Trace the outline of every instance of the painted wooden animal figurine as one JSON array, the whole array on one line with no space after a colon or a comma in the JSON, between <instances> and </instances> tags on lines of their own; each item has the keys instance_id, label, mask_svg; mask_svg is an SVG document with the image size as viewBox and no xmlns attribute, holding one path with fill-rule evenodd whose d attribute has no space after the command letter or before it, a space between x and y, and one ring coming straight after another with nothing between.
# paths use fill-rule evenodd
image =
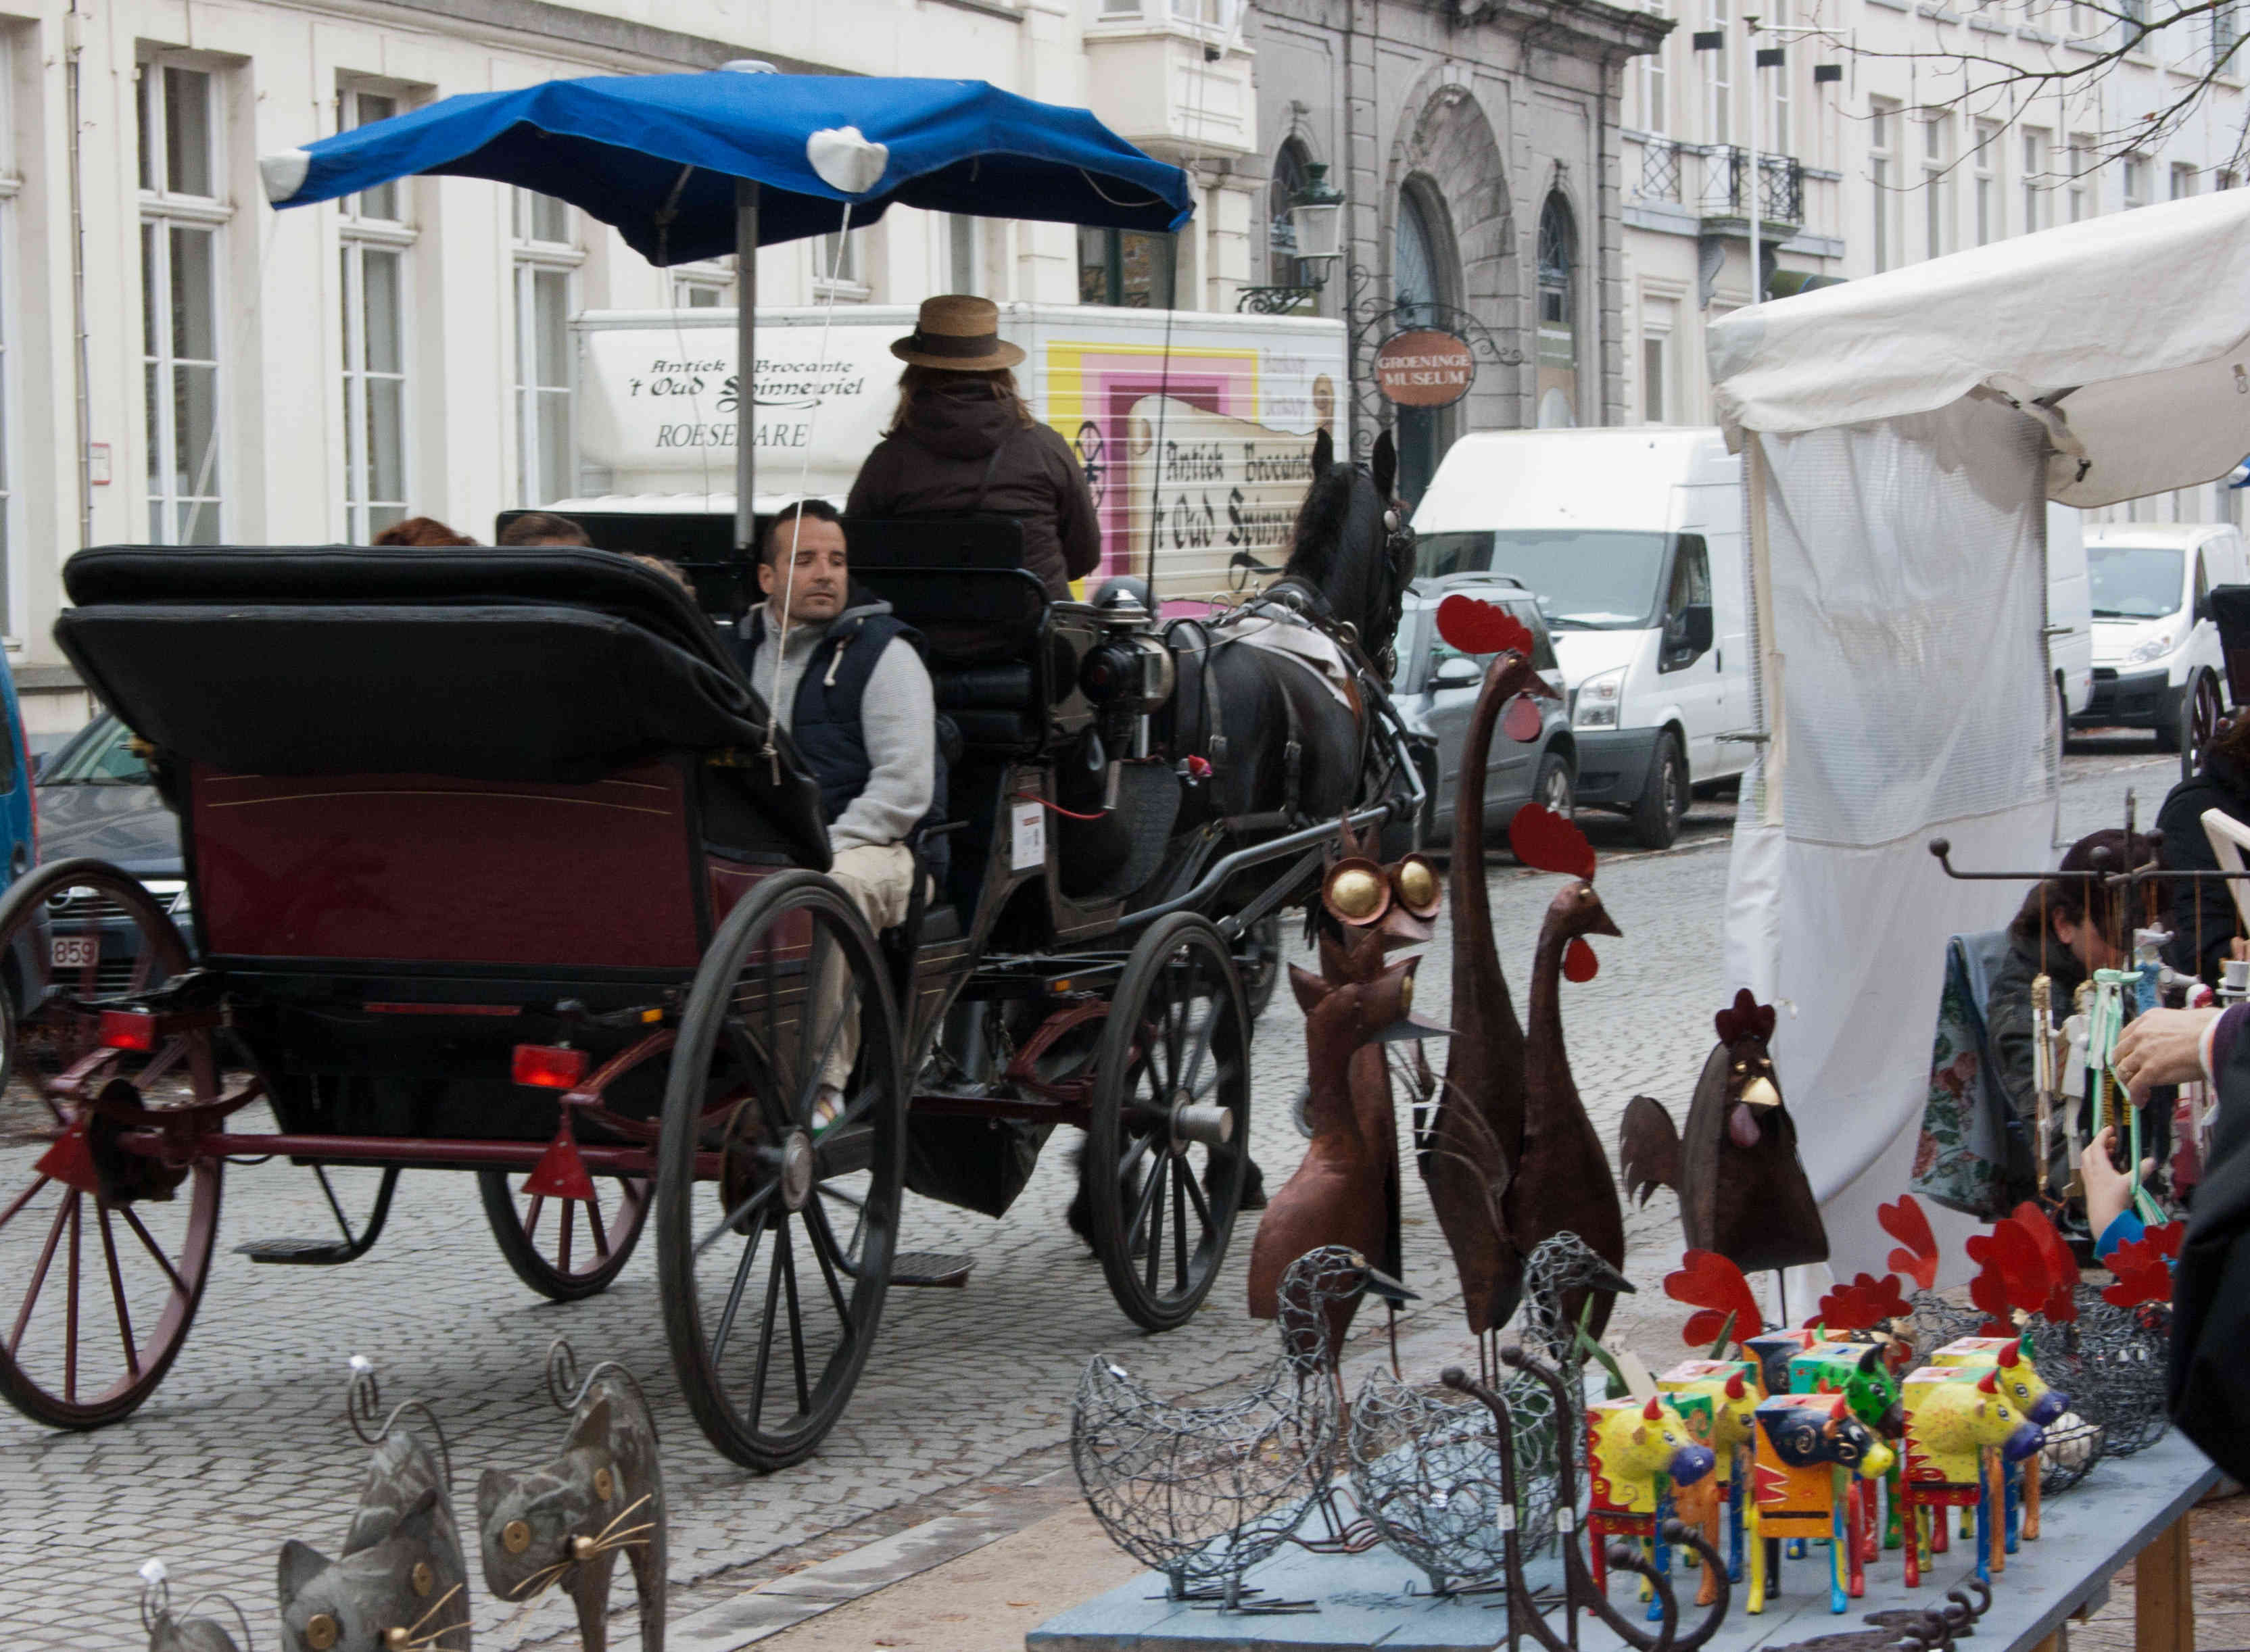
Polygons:
<instances>
[{"instance_id":1,"label":"painted wooden animal figurine","mask_svg":"<svg viewBox=\"0 0 2250 1652\"><path fill-rule=\"evenodd\" d=\"M1700 1442L1667 1395L1596 1401L1587 1408L1587 1464L1590 1486L1588 1528L1592 1552L1592 1576L1597 1589L1607 1587L1604 1538L1614 1534L1653 1543L1657 1538L1661 1506L1670 1488L1692 1486L1709 1475L1716 1465L1715 1450ZM1658 1568L1666 1567L1666 1551L1660 1545Z\"/></svg>"},{"instance_id":2,"label":"painted wooden animal figurine","mask_svg":"<svg viewBox=\"0 0 2250 1652\"><path fill-rule=\"evenodd\" d=\"M2009 1399L2019 1414L2044 1429L2068 1410L2069 1396L2050 1388L2038 1373L2024 1339L1961 1338L1937 1349L1928 1361L1931 1366L1989 1367L1998 1371L1999 1391ZM2037 1517L2041 1459L2036 1456L2005 1466L2006 1498L2004 1553L2016 1553L2019 1537L2035 1540L2040 1536Z\"/></svg>"},{"instance_id":3,"label":"painted wooden animal figurine","mask_svg":"<svg viewBox=\"0 0 2250 1652\"><path fill-rule=\"evenodd\" d=\"M1750 1580L1749 1611L1762 1613L1769 1594L1778 1594L1781 1541L1826 1538L1830 1543L1830 1609L1838 1614L1848 1610L1847 1600L1865 1589L1858 1532L1859 1500L1850 1490L1855 1478L1879 1477L1888 1470L1895 1453L1853 1415L1842 1394L1784 1394L1763 1400L1757 1409L1752 1464L1753 1497L1749 1509Z\"/></svg>"},{"instance_id":4,"label":"painted wooden animal figurine","mask_svg":"<svg viewBox=\"0 0 2250 1652\"><path fill-rule=\"evenodd\" d=\"M1728 1576L1732 1582L1742 1582L1743 1565L1743 1502L1750 1483L1749 1460L1757 1406L1761 1397L1757 1364L1750 1359L1692 1359L1678 1363L1657 1377L1657 1388L1669 1400L1700 1442L1715 1451L1714 1486L1717 1495L1710 1500L1703 1524L1705 1539L1715 1550L1719 1546L1718 1522L1723 1511L1727 1525ZM1697 1605L1709 1605L1716 1599L1717 1580L1707 1573L1698 1591Z\"/></svg>"},{"instance_id":5,"label":"painted wooden animal figurine","mask_svg":"<svg viewBox=\"0 0 2250 1652\"><path fill-rule=\"evenodd\" d=\"M439 1463L416 1435L393 1421L377 1442L359 1507L337 1557L333 1560L300 1540L285 1542L279 1559L279 1594L284 1647L291 1652L389 1652L404 1646L438 1652L466 1652L471 1643L466 1566Z\"/></svg>"},{"instance_id":6,"label":"painted wooden animal figurine","mask_svg":"<svg viewBox=\"0 0 2250 1652\"><path fill-rule=\"evenodd\" d=\"M1809 1329L1784 1329L1761 1333L1741 1340L1743 1353L1757 1362L1763 1391L1767 1398L1790 1393L1790 1366L1795 1357L1811 1348L1819 1339Z\"/></svg>"},{"instance_id":7,"label":"painted wooden animal figurine","mask_svg":"<svg viewBox=\"0 0 2250 1652\"><path fill-rule=\"evenodd\" d=\"M1306 1036L1311 1084L1308 1111L1314 1134L1298 1168L1270 1201L1253 1243L1248 1270L1248 1306L1253 1317L1273 1319L1279 1311L1279 1285L1288 1266L1300 1256L1325 1246L1338 1246L1370 1259L1380 1255L1391 1242L1391 1228L1386 1199L1384 1143L1370 1141L1355 1107L1350 1081L1351 1057L1363 1046L1377 1040L1431 1036L1439 1030L1410 1021L1416 958L1387 966L1372 980L1333 987L1322 978L1292 965L1289 978L1307 1019ZM1330 1346L1341 1347L1360 1298L1356 1293L1331 1304Z\"/></svg>"},{"instance_id":8,"label":"painted wooden animal figurine","mask_svg":"<svg viewBox=\"0 0 2250 1652\"><path fill-rule=\"evenodd\" d=\"M1789 1359L1789 1392L1801 1394L1842 1394L1855 1417L1894 1447L1894 1458L1888 1474L1863 1478L1853 1490L1863 1501L1860 1524L1861 1562L1875 1559L1888 1534L1877 1500L1878 1482L1888 1490L1894 1515L1897 1511L1898 1481L1902 1470L1895 1449L1904 1437L1906 1418L1899 1384L1885 1359L1885 1349L1875 1343L1817 1341Z\"/></svg>"},{"instance_id":9,"label":"painted wooden animal figurine","mask_svg":"<svg viewBox=\"0 0 2250 1652\"><path fill-rule=\"evenodd\" d=\"M2001 1390L1998 1367L1929 1366L1910 1373L1901 1385L1908 1421L1906 1470L1901 1483L1905 1529L1905 1583L1915 1587L1933 1550L1943 1547L1943 1522L1947 1507L1974 1508L1977 1536L1977 1576L1988 1581L2003 1552L1995 1476L1986 1472L1985 1452L1991 1448L2004 1462L2022 1462L2043 1449L2044 1429L2019 1411Z\"/></svg>"},{"instance_id":10,"label":"painted wooden animal figurine","mask_svg":"<svg viewBox=\"0 0 2250 1652\"><path fill-rule=\"evenodd\" d=\"M1590 980L1598 966L1585 936L1620 934L1590 882L1595 869L1592 850L1575 826L1540 804L1520 809L1510 827L1511 841L1526 864L1577 874L1554 897L1543 924L1531 979L1526 1049L1526 1111L1521 1152L1503 1201L1503 1217L1514 1242L1526 1254L1556 1232L1573 1231L1616 1269L1624 1268L1625 1250L1622 1209L1605 1149L1582 1103L1570 1068L1560 1011L1560 986L1567 964L1573 981ZM1605 1327L1614 1297L1597 1291L1586 1330L1598 1339ZM1578 1318L1579 1301L1564 1304L1572 1322Z\"/></svg>"},{"instance_id":11,"label":"painted wooden animal figurine","mask_svg":"<svg viewBox=\"0 0 2250 1652\"><path fill-rule=\"evenodd\" d=\"M1798 1153L1796 1130L1779 1091L1768 1047L1776 1012L1744 989L1715 1018L1719 1042L1707 1059L1690 1105L1683 1136L1661 1103L1644 1095L1631 1099L1621 1121L1621 1158L1627 1191L1644 1203L1657 1185L1670 1187L1679 1195L1683 1233L1688 1248L1712 1250L1734 1260L1746 1273L1824 1262L1830 1253L1824 1227Z\"/></svg>"},{"instance_id":12,"label":"painted wooden animal figurine","mask_svg":"<svg viewBox=\"0 0 2250 1652\"><path fill-rule=\"evenodd\" d=\"M1522 1266L1529 1249L1494 1220L1522 1145L1525 1104L1525 1037L1497 953L1481 853L1486 830L1485 795L1489 749L1495 729L1522 694L1553 694L1530 665L1534 640L1527 627L1501 608L1457 594L1440 602L1437 623L1448 644L1472 655L1494 654L1466 733L1458 781L1449 883L1453 957L1451 1022L1455 1033L1447 1052L1445 1080L1421 1162L1425 1184L1462 1286L1464 1312L1474 1335L1496 1331L1514 1315L1522 1290Z\"/></svg>"},{"instance_id":13,"label":"painted wooden animal figurine","mask_svg":"<svg viewBox=\"0 0 2250 1652\"><path fill-rule=\"evenodd\" d=\"M557 1585L572 1597L585 1652L604 1652L611 1586L618 1552L628 1555L636 1586L644 1652L663 1652L666 1612L666 1513L656 1428L645 1396L629 1372L612 1361L597 1365L565 1405L571 1419L561 1449L552 1460L528 1471L485 1470L478 1488L478 1520L486 1587L502 1601L522 1601ZM566 1342L558 1342L549 1364L558 1401L576 1369Z\"/></svg>"}]
</instances>

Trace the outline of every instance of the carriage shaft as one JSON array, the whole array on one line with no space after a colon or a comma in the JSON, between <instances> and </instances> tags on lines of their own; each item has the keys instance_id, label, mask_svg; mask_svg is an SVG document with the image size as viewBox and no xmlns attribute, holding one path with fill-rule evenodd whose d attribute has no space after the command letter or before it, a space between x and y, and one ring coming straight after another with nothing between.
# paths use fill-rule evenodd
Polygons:
<instances>
[{"instance_id":1,"label":"carriage shaft","mask_svg":"<svg viewBox=\"0 0 2250 1652\"><path fill-rule=\"evenodd\" d=\"M201 1158L270 1155L323 1163L461 1169L514 1168L529 1170L538 1163L550 1142L421 1138L415 1139L252 1132L212 1132L195 1137L195 1153ZM655 1174L653 1150L641 1146L581 1143L577 1150L590 1173L645 1176ZM159 1156L164 1153L162 1139L153 1133L128 1132L120 1137L120 1146ZM703 1153L697 1156L696 1174L700 1180L717 1177L721 1155Z\"/></svg>"}]
</instances>

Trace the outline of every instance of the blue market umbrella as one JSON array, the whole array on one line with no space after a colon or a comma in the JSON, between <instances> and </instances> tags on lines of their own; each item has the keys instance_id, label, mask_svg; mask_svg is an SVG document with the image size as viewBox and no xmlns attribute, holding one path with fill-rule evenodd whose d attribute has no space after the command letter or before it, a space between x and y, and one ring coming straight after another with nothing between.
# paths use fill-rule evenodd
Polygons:
<instances>
[{"instance_id":1,"label":"blue market umbrella","mask_svg":"<svg viewBox=\"0 0 2250 1652\"><path fill-rule=\"evenodd\" d=\"M659 265L737 254L741 362L754 361L755 247L839 230L847 201L854 226L871 223L895 202L933 211L1172 232L1192 215L1185 173L1122 141L1087 112L1034 102L978 81L792 75L728 69L700 73L562 79L514 92L463 94L260 160L268 197L280 209L331 200L415 174L490 178L561 198L618 230L629 244ZM737 454L737 540L749 542L753 451L743 441Z\"/></svg>"}]
</instances>

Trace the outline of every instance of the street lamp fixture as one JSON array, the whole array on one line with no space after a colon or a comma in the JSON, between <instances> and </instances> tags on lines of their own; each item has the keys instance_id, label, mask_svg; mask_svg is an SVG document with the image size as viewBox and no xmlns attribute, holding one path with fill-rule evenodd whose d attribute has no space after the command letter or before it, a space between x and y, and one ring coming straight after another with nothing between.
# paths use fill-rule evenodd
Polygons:
<instances>
[{"instance_id":1,"label":"street lamp fixture","mask_svg":"<svg viewBox=\"0 0 2250 1652\"><path fill-rule=\"evenodd\" d=\"M1291 197L1287 215L1294 257L1303 268L1306 279L1302 285L1246 286L1238 296L1238 310L1258 313L1287 313L1314 304L1328 279L1329 266L1342 255L1344 196L1327 182L1325 163L1308 163L1305 183Z\"/></svg>"}]
</instances>

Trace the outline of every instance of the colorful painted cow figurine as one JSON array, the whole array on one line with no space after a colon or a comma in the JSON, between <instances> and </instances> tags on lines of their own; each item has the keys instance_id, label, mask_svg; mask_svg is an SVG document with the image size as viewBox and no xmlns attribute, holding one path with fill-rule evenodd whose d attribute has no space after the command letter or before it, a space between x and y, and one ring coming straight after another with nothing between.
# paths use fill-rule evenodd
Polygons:
<instances>
[{"instance_id":1,"label":"colorful painted cow figurine","mask_svg":"<svg viewBox=\"0 0 2250 1652\"><path fill-rule=\"evenodd\" d=\"M1899 1383L1886 1361L1881 1346L1869 1343L1819 1341L1790 1359L1788 1392L1802 1394L1841 1393L1855 1417L1894 1446L1904 1438L1905 1419ZM1877 1479L1868 1477L1853 1489L1866 1504L1862 1523L1862 1562L1875 1559L1882 1545L1896 1546L1899 1521L1898 1478L1901 1470L1895 1450L1891 1470L1881 1481L1889 1490L1890 1516L1879 1525Z\"/></svg>"},{"instance_id":2,"label":"colorful painted cow figurine","mask_svg":"<svg viewBox=\"0 0 2250 1652\"><path fill-rule=\"evenodd\" d=\"M1901 1483L1905 1518L1905 1582L1916 1587L1931 1548L1943 1546L1943 1511L1950 1506L1975 1509L1978 1578L1988 1581L1993 1571L2002 1569L2004 1504L2000 1464L2027 1460L2042 1449L2045 1430L2017 1410L2000 1386L1999 1367L1926 1366L1908 1375L1902 1387L1908 1418L1906 1471ZM1998 1459L1988 1469L1984 1457L1989 1449Z\"/></svg>"},{"instance_id":3,"label":"colorful painted cow figurine","mask_svg":"<svg viewBox=\"0 0 2250 1652\"><path fill-rule=\"evenodd\" d=\"M1604 1538L1615 1534L1654 1543L1659 1533L1660 1508L1671 1487L1690 1487L1711 1473L1716 1461L1713 1449L1701 1443L1667 1396L1595 1401L1587 1411L1587 1462L1590 1492L1588 1525L1593 1581L1598 1589L1607 1587ZM1666 1550L1659 1546L1659 1566L1666 1565Z\"/></svg>"},{"instance_id":4,"label":"colorful painted cow figurine","mask_svg":"<svg viewBox=\"0 0 2250 1652\"><path fill-rule=\"evenodd\" d=\"M2058 1420L2068 1408L2068 1395L2049 1388L2036 1370L2028 1339L1964 1338L1944 1346L1931 1356L1930 1364L1940 1366L1994 1367L1999 1371L1999 1389L2020 1415L2043 1428ZM2019 1535L2035 1541L2039 1536L2039 1458L2036 1454L2019 1465L2010 1463L2006 1470L2007 1500L2005 1553L2016 1552Z\"/></svg>"},{"instance_id":5,"label":"colorful painted cow figurine","mask_svg":"<svg viewBox=\"0 0 2250 1652\"><path fill-rule=\"evenodd\" d=\"M1789 1363L1795 1355L1810 1348L1819 1339L1809 1329L1782 1330L1743 1339L1739 1345L1743 1353L1757 1363L1764 1398L1789 1393Z\"/></svg>"},{"instance_id":6,"label":"colorful painted cow figurine","mask_svg":"<svg viewBox=\"0 0 2250 1652\"><path fill-rule=\"evenodd\" d=\"M1891 1467L1894 1451L1853 1415L1842 1394L1784 1394L1766 1399L1757 1407L1752 1462L1753 1496L1750 1508L1750 1613L1763 1612L1768 1593L1778 1593L1781 1541L1787 1538L1831 1540L1830 1607L1838 1614L1848 1610L1848 1598L1865 1590L1859 1537L1860 1501L1850 1488L1856 1478L1880 1477Z\"/></svg>"},{"instance_id":7,"label":"colorful painted cow figurine","mask_svg":"<svg viewBox=\"0 0 2250 1652\"><path fill-rule=\"evenodd\" d=\"M1758 1367L1754 1360L1691 1359L1677 1364L1657 1377L1658 1389L1670 1401L1701 1444L1712 1449L1715 1457L1713 1490L1702 1522L1705 1539L1715 1551L1719 1546L1718 1523L1723 1504L1727 1524L1729 1581L1741 1582L1743 1565L1743 1503L1750 1481L1748 1462L1760 1392ZM1716 1598L1716 1577L1706 1574L1698 1591L1697 1605L1709 1605ZM1684 1520L1688 1511L1683 1507L1677 1511Z\"/></svg>"}]
</instances>

